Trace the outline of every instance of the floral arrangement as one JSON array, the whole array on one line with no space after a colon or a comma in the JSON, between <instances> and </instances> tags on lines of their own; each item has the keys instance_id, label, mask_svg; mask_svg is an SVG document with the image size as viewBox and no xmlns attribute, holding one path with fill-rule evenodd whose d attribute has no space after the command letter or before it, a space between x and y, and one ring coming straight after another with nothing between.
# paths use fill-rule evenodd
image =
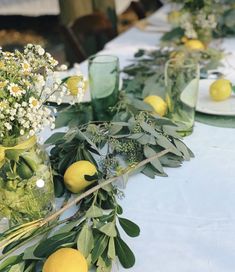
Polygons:
<instances>
[{"instance_id":1,"label":"floral arrangement","mask_svg":"<svg viewBox=\"0 0 235 272\"><path fill-rule=\"evenodd\" d=\"M28 44L23 51L7 52L0 50L0 227L5 228L44 217L53 210L54 202L54 191L51 171L48 154L43 149L37 142L36 136L40 131L46 127L54 128L55 116L56 110L51 107L46 103L56 95L56 101L59 105L65 96L69 94L73 97L72 102L79 102L82 98L85 88L85 79L81 74L63 79L62 80L56 70L63 70L68 68L65 65L59 66L57 61L39 45ZM6 224L1 223L6 219Z\"/></svg>"},{"instance_id":2,"label":"floral arrangement","mask_svg":"<svg viewBox=\"0 0 235 272\"><path fill-rule=\"evenodd\" d=\"M218 24L218 19L221 13L221 8L218 7L218 1L214 0L183 0L185 1L172 0L171 3L175 3L184 4L178 10L174 10L168 14L168 18L169 22L173 24L173 30L162 37L163 41L169 40L173 40L179 44L184 42L188 39L194 39L199 40L206 44L210 43L214 32Z\"/></svg>"},{"instance_id":3,"label":"floral arrangement","mask_svg":"<svg viewBox=\"0 0 235 272\"><path fill-rule=\"evenodd\" d=\"M64 96L72 93L66 83L68 79L62 80L54 72L57 67L60 70L68 69L65 65L58 67L58 63L56 60L39 45L28 44L22 53L17 50L13 53L0 50L0 144L10 138L15 138L25 136L29 137L35 135L42 130L46 126L50 126L53 130L55 118L53 110L48 107L45 103L57 93L57 103L60 104ZM83 76L79 76L79 80L76 93L73 92L75 101L80 101L83 95L85 86L85 80Z\"/></svg>"}]
</instances>

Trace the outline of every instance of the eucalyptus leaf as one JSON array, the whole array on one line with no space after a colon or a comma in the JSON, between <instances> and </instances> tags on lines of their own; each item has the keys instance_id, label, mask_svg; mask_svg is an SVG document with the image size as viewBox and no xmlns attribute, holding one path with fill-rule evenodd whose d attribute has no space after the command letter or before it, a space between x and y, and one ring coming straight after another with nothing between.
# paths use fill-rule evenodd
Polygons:
<instances>
[{"instance_id":1,"label":"eucalyptus leaf","mask_svg":"<svg viewBox=\"0 0 235 272\"><path fill-rule=\"evenodd\" d=\"M140 124L143 130L149 133L155 137L157 138L159 137L159 133L157 133L157 131L151 126L147 123L145 122L141 122Z\"/></svg>"},{"instance_id":2,"label":"eucalyptus leaf","mask_svg":"<svg viewBox=\"0 0 235 272\"><path fill-rule=\"evenodd\" d=\"M158 145L159 145L165 148L166 149L170 149L170 152L178 156L182 156L181 152L178 150L177 149L166 137L160 135L156 141Z\"/></svg>"},{"instance_id":3,"label":"eucalyptus leaf","mask_svg":"<svg viewBox=\"0 0 235 272\"><path fill-rule=\"evenodd\" d=\"M150 111L150 112L152 111L152 107L147 104L144 102L140 100L136 99L132 99L131 102L132 105L137 109L143 111Z\"/></svg>"},{"instance_id":4,"label":"eucalyptus leaf","mask_svg":"<svg viewBox=\"0 0 235 272\"><path fill-rule=\"evenodd\" d=\"M185 160L189 161L191 157L188 149L184 143L176 139L174 139L174 142L177 148L183 155Z\"/></svg>"},{"instance_id":5,"label":"eucalyptus leaf","mask_svg":"<svg viewBox=\"0 0 235 272\"><path fill-rule=\"evenodd\" d=\"M157 154L152 148L147 145L145 146L144 147L144 155L148 158L150 158L156 155ZM153 160L152 159L150 163L161 173L165 173L164 172L163 168L158 158L157 158Z\"/></svg>"},{"instance_id":6,"label":"eucalyptus leaf","mask_svg":"<svg viewBox=\"0 0 235 272\"><path fill-rule=\"evenodd\" d=\"M156 173L148 164L142 171L143 174L152 179L154 179L156 175Z\"/></svg>"}]
</instances>

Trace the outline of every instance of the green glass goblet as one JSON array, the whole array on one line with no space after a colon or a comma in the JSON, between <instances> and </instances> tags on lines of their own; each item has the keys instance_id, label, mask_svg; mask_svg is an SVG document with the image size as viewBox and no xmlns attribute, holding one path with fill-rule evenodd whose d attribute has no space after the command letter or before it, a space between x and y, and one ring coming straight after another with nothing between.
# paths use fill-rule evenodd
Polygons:
<instances>
[{"instance_id":1,"label":"green glass goblet","mask_svg":"<svg viewBox=\"0 0 235 272\"><path fill-rule=\"evenodd\" d=\"M111 120L113 116L112 112L112 108L116 105L118 99L119 87L119 61L118 57L110 55L96 55L89 58L88 69L90 90L94 115L94 119L99 121L107 121Z\"/></svg>"}]
</instances>

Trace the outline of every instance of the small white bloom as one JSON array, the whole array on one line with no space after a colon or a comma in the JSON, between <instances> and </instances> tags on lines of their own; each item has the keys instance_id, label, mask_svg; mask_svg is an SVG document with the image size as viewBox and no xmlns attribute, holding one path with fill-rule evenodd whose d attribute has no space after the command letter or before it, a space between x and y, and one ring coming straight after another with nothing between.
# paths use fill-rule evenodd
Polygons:
<instances>
[{"instance_id":1,"label":"small white bloom","mask_svg":"<svg viewBox=\"0 0 235 272\"><path fill-rule=\"evenodd\" d=\"M27 73L31 71L31 69L30 64L26 61L24 61L21 65L24 73Z\"/></svg>"},{"instance_id":2,"label":"small white bloom","mask_svg":"<svg viewBox=\"0 0 235 272\"><path fill-rule=\"evenodd\" d=\"M39 100L33 97L30 97L29 102L30 107L34 109L38 109L40 106L40 102L38 101Z\"/></svg>"},{"instance_id":3,"label":"small white bloom","mask_svg":"<svg viewBox=\"0 0 235 272\"><path fill-rule=\"evenodd\" d=\"M41 46L38 50L38 54L41 56L44 55L45 51Z\"/></svg>"},{"instance_id":4,"label":"small white bloom","mask_svg":"<svg viewBox=\"0 0 235 272\"><path fill-rule=\"evenodd\" d=\"M68 69L67 65L63 64L59 67L59 70L64 71L66 71Z\"/></svg>"}]
</instances>

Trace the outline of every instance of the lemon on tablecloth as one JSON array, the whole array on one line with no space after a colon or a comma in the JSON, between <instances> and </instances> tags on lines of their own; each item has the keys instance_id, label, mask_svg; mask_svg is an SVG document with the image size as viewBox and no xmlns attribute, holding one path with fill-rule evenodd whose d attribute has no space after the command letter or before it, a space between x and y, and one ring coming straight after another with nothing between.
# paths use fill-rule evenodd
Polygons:
<instances>
[{"instance_id":1,"label":"lemon on tablecloth","mask_svg":"<svg viewBox=\"0 0 235 272\"><path fill-rule=\"evenodd\" d=\"M160 116L164 116L166 114L167 110L167 105L165 101L159 96L155 95L149 95L151 96L147 96L144 100L145 103L149 104L153 108L155 113L159 114Z\"/></svg>"},{"instance_id":2,"label":"lemon on tablecloth","mask_svg":"<svg viewBox=\"0 0 235 272\"><path fill-rule=\"evenodd\" d=\"M78 193L94 182L97 181L97 175L98 173L96 167L90 162L85 160L81 160L74 163L68 167L64 175L64 183L67 189L72 192L74 193Z\"/></svg>"},{"instance_id":3,"label":"lemon on tablecloth","mask_svg":"<svg viewBox=\"0 0 235 272\"><path fill-rule=\"evenodd\" d=\"M211 84L210 89L210 97L215 101L222 101L227 99L231 96L232 92L232 85L230 81L226 79L219 79L217 80Z\"/></svg>"},{"instance_id":4,"label":"lemon on tablecloth","mask_svg":"<svg viewBox=\"0 0 235 272\"><path fill-rule=\"evenodd\" d=\"M43 272L88 272L88 266L85 257L78 250L70 248L63 248L58 250L48 257L43 267Z\"/></svg>"}]
</instances>

